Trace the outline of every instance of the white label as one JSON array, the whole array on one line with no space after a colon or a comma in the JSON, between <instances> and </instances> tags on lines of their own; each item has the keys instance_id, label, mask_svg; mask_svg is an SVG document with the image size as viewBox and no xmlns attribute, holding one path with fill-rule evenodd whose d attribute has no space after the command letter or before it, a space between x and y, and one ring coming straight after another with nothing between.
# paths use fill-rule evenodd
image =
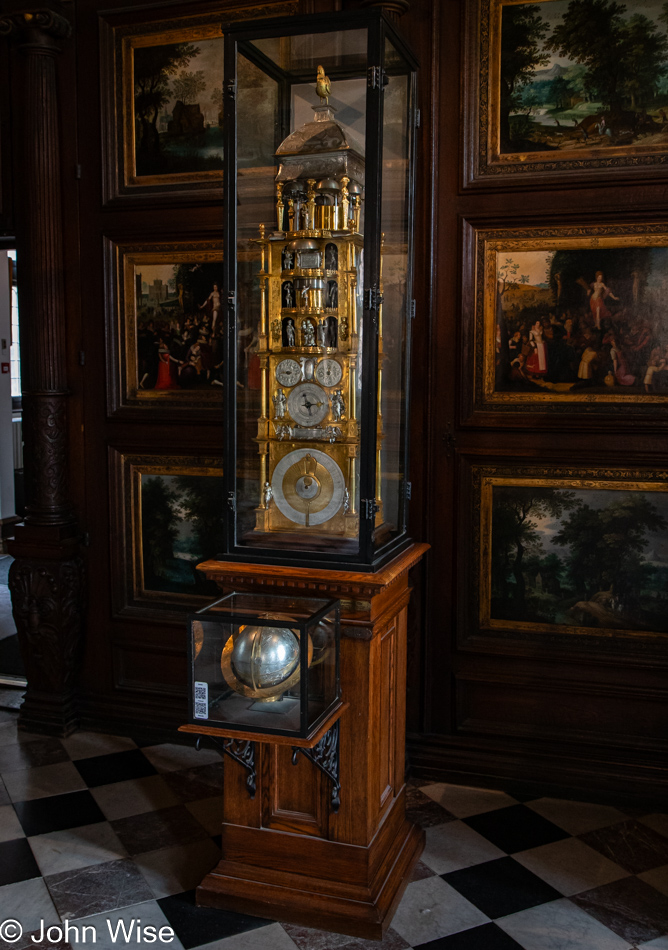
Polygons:
<instances>
[{"instance_id":1,"label":"white label","mask_svg":"<svg viewBox=\"0 0 668 950\"><path fill-rule=\"evenodd\" d=\"M195 682L194 687L194 718L199 719L208 719L208 684L205 682Z\"/></svg>"}]
</instances>

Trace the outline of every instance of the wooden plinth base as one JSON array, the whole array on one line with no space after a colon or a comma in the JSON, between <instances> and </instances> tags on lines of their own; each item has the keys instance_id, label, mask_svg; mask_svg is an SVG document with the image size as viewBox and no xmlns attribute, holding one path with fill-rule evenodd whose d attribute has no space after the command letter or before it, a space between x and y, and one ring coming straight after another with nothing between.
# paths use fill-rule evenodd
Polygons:
<instances>
[{"instance_id":1,"label":"wooden plinth base","mask_svg":"<svg viewBox=\"0 0 668 950\"><path fill-rule=\"evenodd\" d=\"M424 847L425 831L406 821L386 854L374 879L366 885L343 883L303 874L272 870L223 859L214 871L205 878L197 890L197 904L260 916L273 920L316 928L368 939L382 939L400 901L413 869ZM286 835L282 844L287 855L295 845L291 835ZM369 865L374 864L370 848L367 860Z\"/></svg>"},{"instance_id":2,"label":"wooden plinth base","mask_svg":"<svg viewBox=\"0 0 668 950\"><path fill-rule=\"evenodd\" d=\"M414 545L374 575L208 561L200 568L224 590L253 591L340 599L342 608L341 699L348 704L338 720L340 801L338 812L332 806L331 779L301 754L293 759L291 746L266 741L254 742L254 797L249 796L246 768L226 755L222 817L222 860L197 889L197 903L369 939L381 939L390 922L424 844L424 832L406 821L404 772L406 639L406 619L410 590L408 572L424 553L427 545Z\"/></svg>"}]
</instances>

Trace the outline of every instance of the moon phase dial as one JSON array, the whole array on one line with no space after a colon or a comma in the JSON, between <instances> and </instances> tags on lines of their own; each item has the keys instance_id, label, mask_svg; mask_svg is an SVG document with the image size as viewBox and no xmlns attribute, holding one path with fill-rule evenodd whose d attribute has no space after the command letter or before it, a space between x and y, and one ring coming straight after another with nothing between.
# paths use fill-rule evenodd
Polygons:
<instances>
[{"instance_id":1,"label":"moon phase dial","mask_svg":"<svg viewBox=\"0 0 668 950\"><path fill-rule=\"evenodd\" d=\"M345 479L337 463L322 451L313 449L297 449L282 458L274 470L271 487L276 505L283 515L291 521L306 527L321 525L331 519L343 505L345 488Z\"/></svg>"},{"instance_id":2,"label":"moon phase dial","mask_svg":"<svg viewBox=\"0 0 668 950\"><path fill-rule=\"evenodd\" d=\"M301 369L299 363L292 359L288 358L278 363L275 373L276 378L280 385L287 387L293 387L301 378Z\"/></svg>"},{"instance_id":3,"label":"moon phase dial","mask_svg":"<svg viewBox=\"0 0 668 950\"><path fill-rule=\"evenodd\" d=\"M342 367L338 361L332 358L324 358L318 364L315 371L316 380L322 385L330 388L337 385L341 381L343 373Z\"/></svg>"},{"instance_id":4,"label":"moon phase dial","mask_svg":"<svg viewBox=\"0 0 668 950\"><path fill-rule=\"evenodd\" d=\"M317 426L325 417L329 410L329 401L327 396L319 386L313 383L305 383L294 388L288 398L288 411L295 422L303 426Z\"/></svg>"}]
</instances>

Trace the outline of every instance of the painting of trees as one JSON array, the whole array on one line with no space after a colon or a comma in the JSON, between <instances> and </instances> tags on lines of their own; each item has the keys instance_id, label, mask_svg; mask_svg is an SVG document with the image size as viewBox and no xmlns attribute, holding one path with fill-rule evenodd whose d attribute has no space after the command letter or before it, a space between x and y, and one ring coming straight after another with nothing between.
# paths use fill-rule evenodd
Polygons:
<instances>
[{"instance_id":1,"label":"painting of trees","mask_svg":"<svg viewBox=\"0 0 668 950\"><path fill-rule=\"evenodd\" d=\"M668 556L663 555L664 532L668 529L668 497L665 493L498 485L492 491L490 572L491 618L536 623L668 632Z\"/></svg>"},{"instance_id":2,"label":"painting of trees","mask_svg":"<svg viewBox=\"0 0 668 950\"><path fill-rule=\"evenodd\" d=\"M134 65L135 97L134 95L135 119L138 126L137 135L137 146L138 160L142 154L154 154L160 151L160 141L157 124L160 110L170 97L170 78L175 76L179 69L186 66L199 52L198 46L188 43L140 47L135 50Z\"/></svg>"},{"instance_id":3,"label":"painting of trees","mask_svg":"<svg viewBox=\"0 0 668 950\"><path fill-rule=\"evenodd\" d=\"M518 96L524 86L530 84L537 68L549 63L549 56L541 50L541 44L548 32L548 26L541 17L541 8L539 4L518 5L504 8L503 21L501 58L500 93L500 132L502 141L510 142L510 115L518 103Z\"/></svg>"}]
</instances>

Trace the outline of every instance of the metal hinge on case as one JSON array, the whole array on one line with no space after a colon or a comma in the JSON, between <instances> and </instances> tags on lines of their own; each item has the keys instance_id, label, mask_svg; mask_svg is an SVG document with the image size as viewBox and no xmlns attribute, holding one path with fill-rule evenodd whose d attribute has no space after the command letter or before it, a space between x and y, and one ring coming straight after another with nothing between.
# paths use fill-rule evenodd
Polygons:
<instances>
[{"instance_id":1,"label":"metal hinge on case","mask_svg":"<svg viewBox=\"0 0 668 950\"><path fill-rule=\"evenodd\" d=\"M376 312L379 310L384 299L384 295L378 289L376 285L366 290L364 296L364 308L369 311Z\"/></svg>"},{"instance_id":2,"label":"metal hinge on case","mask_svg":"<svg viewBox=\"0 0 668 950\"><path fill-rule=\"evenodd\" d=\"M416 302L413 298L413 300L411 300L410 305L409 315L411 319L414 319L416 315Z\"/></svg>"},{"instance_id":3,"label":"metal hinge on case","mask_svg":"<svg viewBox=\"0 0 668 950\"><path fill-rule=\"evenodd\" d=\"M415 124L416 128L420 128L421 124L421 111L420 109L416 109L415 114Z\"/></svg>"},{"instance_id":4,"label":"metal hinge on case","mask_svg":"<svg viewBox=\"0 0 668 950\"><path fill-rule=\"evenodd\" d=\"M408 481L403 482L404 492L404 496L407 501L410 501L412 497L412 482Z\"/></svg>"},{"instance_id":5,"label":"metal hinge on case","mask_svg":"<svg viewBox=\"0 0 668 950\"><path fill-rule=\"evenodd\" d=\"M229 80L226 84L226 92L228 97L232 99L236 99L237 89L237 85L235 80Z\"/></svg>"},{"instance_id":6,"label":"metal hinge on case","mask_svg":"<svg viewBox=\"0 0 668 950\"><path fill-rule=\"evenodd\" d=\"M375 499L362 499L361 506L362 517L368 520L373 519L374 515L380 509Z\"/></svg>"},{"instance_id":7,"label":"metal hinge on case","mask_svg":"<svg viewBox=\"0 0 668 950\"><path fill-rule=\"evenodd\" d=\"M382 71L380 66L372 66L368 68L368 86L372 89L376 89L380 87L381 81L381 75Z\"/></svg>"},{"instance_id":8,"label":"metal hinge on case","mask_svg":"<svg viewBox=\"0 0 668 950\"><path fill-rule=\"evenodd\" d=\"M227 499L228 507L234 512L236 512L236 497L235 492L229 492L228 495L228 501Z\"/></svg>"},{"instance_id":9,"label":"metal hinge on case","mask_svg":"<svg viewBox=\"0 0 668 950\"><path fill-rule=\"evenodd\" d=\"M235 296L236 296L234 291L229 291L227 295L227 303L228 311L234 311L235 307Z\"/></svg>"}]
</instances>

